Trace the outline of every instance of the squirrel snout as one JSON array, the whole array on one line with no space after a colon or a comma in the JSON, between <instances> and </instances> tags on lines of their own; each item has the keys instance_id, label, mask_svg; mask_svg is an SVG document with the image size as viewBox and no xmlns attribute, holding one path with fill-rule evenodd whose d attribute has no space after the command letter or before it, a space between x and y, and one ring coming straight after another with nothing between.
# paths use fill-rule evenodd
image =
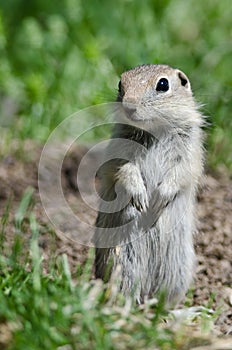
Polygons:
<instances>
[{"instance_id":1,"label":"squirrel snout","mask_svg":"<svg viewBox=\"0 0 232 350\"><path fill-rule=\"evenodd\" d=\"M123 108L128 117L131 117L136 111L136 106L132 103L128 103L124 102L123 104Z\"/></svg>"}]
</instances>

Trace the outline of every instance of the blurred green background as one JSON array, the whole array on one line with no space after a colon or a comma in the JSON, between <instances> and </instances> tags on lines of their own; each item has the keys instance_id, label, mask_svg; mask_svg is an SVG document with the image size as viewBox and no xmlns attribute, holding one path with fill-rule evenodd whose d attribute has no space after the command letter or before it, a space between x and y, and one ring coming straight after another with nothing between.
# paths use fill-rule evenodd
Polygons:
<instances>
[{"instance_id":1,"label":"blurred green background","mask_svg":"<svg viewBox=\"0 0 232 350\"><path fill-rule=\"evenodd\" d=\"M113 2L106 0L87 1L81 0L57 0L53 1L41 0L28 1L24 0L0 1L0 120L2 139L10 141L15 139L24 140L29 138L44 142L53 128L68 115L91 105L115 100L117 86L120 74L127 69L143 63L165 63L181 69L189 76L197 100L204 105L203 111L209 118L209 122L207 143L209 164L213 166L224 164L231 169L232 159L231 141L232 137L232 68L232 0L206 0L202 1L192 0L143 0L120 0Z\"/></svg>"}]
</instances>

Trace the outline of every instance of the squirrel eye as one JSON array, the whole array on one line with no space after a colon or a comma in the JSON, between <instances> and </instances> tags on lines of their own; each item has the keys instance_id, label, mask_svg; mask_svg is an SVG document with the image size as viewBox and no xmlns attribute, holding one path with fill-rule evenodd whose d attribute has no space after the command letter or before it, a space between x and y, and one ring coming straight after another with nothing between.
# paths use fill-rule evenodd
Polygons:
<instances>
[{"instance_id":1,"label":"squirrel eye","mask_svg":"<svg viewBox=\"0 0 232 350\"><path fill-rule=\"evenodd\" d=\"M169 90L169 83L167 79L165 78L161 78L158 82L156 86L156 91L158 91L165 92Z\"/></svg>"}]
</instances>

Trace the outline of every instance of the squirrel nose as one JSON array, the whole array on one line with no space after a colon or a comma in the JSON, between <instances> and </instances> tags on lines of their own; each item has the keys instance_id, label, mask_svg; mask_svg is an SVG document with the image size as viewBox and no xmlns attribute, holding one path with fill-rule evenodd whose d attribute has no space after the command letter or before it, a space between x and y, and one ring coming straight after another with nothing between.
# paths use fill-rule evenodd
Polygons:
<instances>
[{"instance_id":1,"label":"squirrel nose","mask_svg":"<svg viewBox=\"0 0 232 350\"><path fill-rule=\"evenodd\" d=\"M123 103L123 108L125 112L128 116L131 116L136 110L136 106L134 104L130 103Z\"/></svg>"}]
</instances>

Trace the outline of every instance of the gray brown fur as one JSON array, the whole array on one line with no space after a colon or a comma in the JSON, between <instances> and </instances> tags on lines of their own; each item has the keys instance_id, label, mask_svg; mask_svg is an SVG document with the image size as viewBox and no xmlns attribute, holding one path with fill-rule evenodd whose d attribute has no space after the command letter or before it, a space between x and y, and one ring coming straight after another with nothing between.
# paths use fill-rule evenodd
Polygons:
<instances>
[{"instance_id":1,"label":"gray brown fur","mask_svg":"<svg viewBox=\"0 0 232 350\"><path fill-rule=\"evenodd\" d=\"M138 302L143 302L144 298L153 296L165 290L168 302L177 302L184 296L191 282L195 263L195 257L193 245L193 236L195 229L195 207L196 193L203 170L202 132L203 118L193 97L189 81L185 74L166 65L143 65L123 73L121 77L121 87L118 97L126 113L118 116L118 122L113 131L112 140L116 137L134 141L145 147L146 151L136 151L125 149L118 142L118 149L124 159L128 156L130 161L115 159L105 164L101 176L101 195L103 199L110 201L115 198L115 186L131 199L125 207L115 213L105 213L101 205L96 223L96 231L94 239L96 246L104 246L103 241L107 241L107 228L115 228L115 236L120 236L122 244L115 247L106 244L104 248L96 248L95 268L96 277L108 280L113 271L118 267L118 278L122 292L126 295L131 293ZM166 78L169 83L169 91L157 91L157 85L161 78ZM106 234L103 238L99 231L100 226L106 228ZM120 225L130 222L124 233ZM114 146L109 145L107 152Z\"/></svg>"}]
</instances>

